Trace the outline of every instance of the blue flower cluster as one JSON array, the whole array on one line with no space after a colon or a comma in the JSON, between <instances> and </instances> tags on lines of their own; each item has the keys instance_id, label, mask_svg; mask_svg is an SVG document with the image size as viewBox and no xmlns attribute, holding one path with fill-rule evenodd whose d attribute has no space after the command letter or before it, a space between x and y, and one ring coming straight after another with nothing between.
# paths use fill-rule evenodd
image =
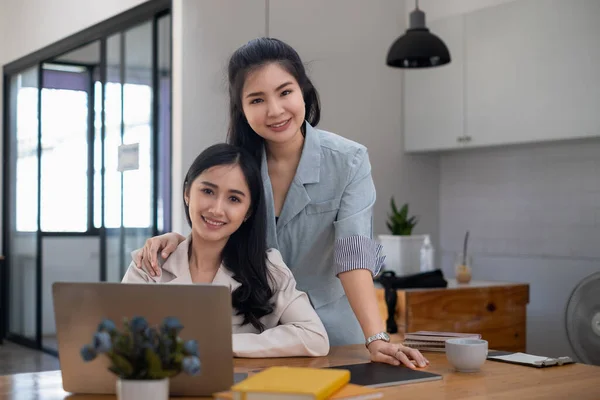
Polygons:
<instances>
[{"instance_id":1,"label":"blue flower cluster","mask_svg":"<svg viewBox=\"0 0 600 400\"><path fill-rule=\"evenodd\" d=\"M94 360L99 354L105 354L111 361L110 370L123 379L160 379L175 376L182 371L190 375L198 375L201 371L201 364L199 354L198 344L196 340L183 341L178 335L184 327L176 317L166 317L158 328L151 327L144 317L136 316L129 321L125 319L123 332L119 331L113 321L106 319L101 322L93 336L91 343L83 346L80 353L83 360L87 362Z\"/></svg>"}]
</instances>

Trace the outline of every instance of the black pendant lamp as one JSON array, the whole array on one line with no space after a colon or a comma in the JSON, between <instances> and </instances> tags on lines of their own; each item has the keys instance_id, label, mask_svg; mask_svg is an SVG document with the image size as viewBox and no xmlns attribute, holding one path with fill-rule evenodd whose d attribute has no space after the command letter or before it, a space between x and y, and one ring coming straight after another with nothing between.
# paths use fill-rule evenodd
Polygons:
<instances>
[{"instance_id":1,"label":"black pendant lamp","mask_svg":"<svg viewBox=\"0 0 600 400\"><path fill-rule=\"evenodd\" d=\"M448 48L440 38L430 32L425 25L425 13L418 8L418 0L416 0L416 8L410 14L410 25L405 34L397 39L393 44L388 52L386 64L391 67L402 68L426 68L440 66L449 63L451 59Z\"/></svg>"}]
</instances>

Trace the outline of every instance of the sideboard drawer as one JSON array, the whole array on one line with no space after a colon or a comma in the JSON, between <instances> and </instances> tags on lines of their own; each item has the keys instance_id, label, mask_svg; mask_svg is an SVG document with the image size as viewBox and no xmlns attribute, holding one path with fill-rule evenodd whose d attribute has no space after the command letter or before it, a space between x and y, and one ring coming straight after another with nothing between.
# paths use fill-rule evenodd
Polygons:
<instances>
[{"instance_id":1,"label":"sideboard drawer","mask_svg":"<svg viewBox=\"0 0 600 400\"><path fill-rule=\"evenodd\" d=\"M397 303L394 315L399 334L421 330L478 333L489 342L490 349L513 351L526 351L526 308L529 301L529 285L519 284L488 282L475 282L465 285L458 285L450 281L448 288L438 289L419 289L397 290ZM378 288L377 292L381 316L385 321L388 315L383 288Z\"/></svg>"}]
</instances>

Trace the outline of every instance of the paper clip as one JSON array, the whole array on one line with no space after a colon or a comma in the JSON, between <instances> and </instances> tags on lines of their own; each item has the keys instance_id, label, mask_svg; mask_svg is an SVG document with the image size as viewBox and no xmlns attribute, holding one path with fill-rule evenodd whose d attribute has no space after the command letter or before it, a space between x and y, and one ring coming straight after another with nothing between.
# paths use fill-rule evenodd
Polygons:
<instances>
[{"instance_id":1,"label":"paper clip","mask_svg":"<svg viewBox=\"0 0 600 400\"><path fill-rule=\"evenodd\" d=\"M550 366L558 364L557 360L552 358L546 358L545 360L535 361L534 364L540 366Z\"/></svg>"},{"instance_id":2,"label":"paper clip","mask_svg":"<svg viewBox=\"0 0 600 400\"><path fill-rule=\"evenodd\" d=\"M569 363L573 363L573 361L570 357L566 356L562 357L558 357L557 359L558 365L568 364Z\"/></svg>"},{"instance_id":3,"label":"paper clip","mask_svg":"<svg viewBox=\"0 0 600 400\"><path fill-rule=\"evenodd\" d=\"M566 356L562 357L554 358L546 358L545 360L537 361L534 362L535 365L542 366L564 365L565 364L571 363L573 362L571 358Z\"/></svg>"}]
</instances>

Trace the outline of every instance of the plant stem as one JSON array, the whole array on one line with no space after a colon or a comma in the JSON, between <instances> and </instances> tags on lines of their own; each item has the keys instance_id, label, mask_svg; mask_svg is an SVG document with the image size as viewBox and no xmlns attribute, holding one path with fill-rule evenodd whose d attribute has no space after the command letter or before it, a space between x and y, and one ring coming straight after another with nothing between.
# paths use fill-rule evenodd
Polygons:
<instances>
[{"instance_id":1,"label":"plant stem","mask_svg":"<svg viewBox=\"0 0 600 400\"><path fill-rule=\"evenodd\" d=\"M463 265L466 266L467 264L467 244L469 235L469 231L467 231L464 239L463 250Z\"/></svg>"}]
</instances>

